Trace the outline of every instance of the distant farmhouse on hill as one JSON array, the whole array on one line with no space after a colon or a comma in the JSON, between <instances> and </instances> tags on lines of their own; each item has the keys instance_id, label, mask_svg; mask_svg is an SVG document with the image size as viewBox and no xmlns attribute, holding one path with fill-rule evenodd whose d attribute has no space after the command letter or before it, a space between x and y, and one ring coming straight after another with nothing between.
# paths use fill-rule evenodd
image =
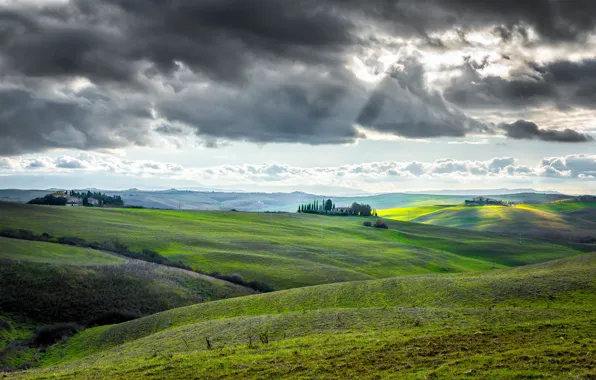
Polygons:
<instances>
[{"instance_id":1,"label":"distant farmhouse on hill","mask_svg":"<svg viewBox=\"0 0 596 380\"><path fill-rule=\"evenodd\" d=\"M30 204L52 205L63 206L83 206L92 207L115 206L122 206L125 204L119 195L111 196L97 192L93 192L89 191L85 192L77 192L72 190L70 191L58 191L40 198L36 198L28 202Z\"/></svg>"},{"instance_id":2,"label":"distant farmhouse on hill","mask_svg":"<svg viewBox=\"0 0 596 380\"><path fill-rule=\"evenodd\" d=\"M479 196L481 197L476 197L471 200L465 200L465 205L468 206L484 206L488 205L507 206L515 206L515 204L513 203L501 200L497 200L485 197Z\"/></svg>"}]
</instances>

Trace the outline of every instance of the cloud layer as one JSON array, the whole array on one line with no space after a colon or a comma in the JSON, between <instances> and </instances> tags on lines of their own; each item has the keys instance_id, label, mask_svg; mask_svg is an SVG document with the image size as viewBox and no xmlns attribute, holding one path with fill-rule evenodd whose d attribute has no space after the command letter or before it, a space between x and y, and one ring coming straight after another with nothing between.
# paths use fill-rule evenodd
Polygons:
<instances>
[{"instance_id":1,"label":"cloud layer","mask_svg":"<svg viewBox=\"0 0 596 380\"><path fill-rule=\"evenodd\" d=\"M302 186L313 185L326 187L347 188L373 192L388 188L393 189L408 182L442 183L515 183L526 184L539 179L564 183L596 180L596 155L570 155L562 157L546 157L533 166L522 165L513 157L500 157L483 161L443 159L432 162L374 162L352 165L306 168L277 164L245 165L227 165L205 168L186 168L181 165L144 160L130 160L102 154L82 153L78 157L64 156L53 158L44 156L0 157L0 175L31 175L66 174L87 175L92 173L138 178L159 178L168 181L182 180L188 183L211 186L230 186L238 188L254 187L295 189Z\"/></svg>"},{"instance_id":2,"label":"cloud layer","mask_svg":"<svg viewBox=\"0 0 596 380\"><path fill-rule=\"evenodd\" d=\"M229 141L268 143L343 144L365 138L366 129L411 138L504 133L493 123L466 114L468 110L556 106L560 110L579 108L593 110L596 103L594 57L568 58L570 51L584 56L594 44L596 6L589 0L556 0L539 2L454 0L291 1L255 0L146 1L142 0L72 0L59 2L12 2L0 8L0 154L11 155L61 148L92 150L152 145L164 134L172 138L189 132L210 147ZM586 142L585 127L541 126L534 131L506 132L509 137L570 142Z\"/></svg>"}]
</instances>

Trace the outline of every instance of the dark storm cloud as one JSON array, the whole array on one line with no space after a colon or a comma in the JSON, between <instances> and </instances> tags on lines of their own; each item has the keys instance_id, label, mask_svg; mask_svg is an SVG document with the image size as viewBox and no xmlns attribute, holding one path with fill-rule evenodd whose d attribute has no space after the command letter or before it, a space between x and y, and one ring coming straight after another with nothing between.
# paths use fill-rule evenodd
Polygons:
<instances>
[{"instance_id":1,"label":"dark storm cloud","mask_svg":"<svg viewBox=\"0 0 596 380\"><path fill-rule=\"evenodd\" d=\"M490 27L506 41L516 34L526 38L530 27L546 42L581 41L594 27L594 2L581 0L535 1L421 0L370 0L199 0L72 0L66 4L36 6L12 5L0 9L0 80L11 83L10 89L0 87L1 106L11 112L0 112L0 154L14 154L61 147L92 149L148 144L152 107L168 128L157 127L154 131L175 137L178 122L195 129L197 136L210 140L239 140L259 143L294 142L313 144L348 143L362 136L353 125L356 121L366 128L408 137L463 136L468 133L493 133L492 128L455 110L440 93L426 88L421 65L409 64L405 71L395 70L370 94L344 66L348 57L370 48L395 46L390 37L415 38L437 49L448 49L435 32L456 31L462 44L469 44L466 32L477 27ZM497 78L481 78L476 72L489 62L470 63L468 75L453 83L445 98L460 105L491 104L496 99L505 104L536 103L570 94L584 105L593 100L594 86L577 80L563 65L535 69L535 75L519 82ZM75 94L68 98L52 96L52 84L62 84L81 76L92 82L91 94ZM145 101L133 104L126 99L144 97ZM559 83L568 91L561 96Z\"/></svg>"},{"instance_id":2,"label":"dark storm cloud","mask_svg":"<svg viewBox=\"0 0 596 380\"><path fill-rule=\"evenodd\" d=\"M563 109L575 107L596 108L596 59L587 59L579 62L565 61L556 61L543 65L530 62L528 66L532 71L517 75L509 79L493 76L482 76L470 62L466 62L463 67L463 75L452 80L450 84L444 91L444 95L447 100L464 108L488 108L521 107L547 105L553 105Z\"/></svg>"},{"instance_id":3,"label":"dark storm cloud","mask_svg":"<svg viewBox=\"0 0 596 380\"><path fill-rule=\"evenodd\" d=\"M104 112L90 105L94 102L103 103L95 94L90 93L75 99L52 99L41 97L20 89L13 90L3 89L0 94L0 154L7 155L38 151L50 148L75 148L82 149L115 148L135 144L144 144L148 142L142 126L138 122L139 117L150 117L142 108L128 108L105 102Z\"/></svg>"},{"instance_id":4,"label":"dark storm cloud","mask_svg":"<svg viewBox=\"0 0 596 380\"><path fill-rule=\"evenodd\" d=\"M181 62L198 72L217 80L234 81L242 79L246 69L256 60L285 59L319 63L339 62L337 55L346 47L354 44L355 36L351 34L351 23L328 6L311 1L297 2L270 0L245 1L241 0L165 1L125 0L74 0L68 6L60 5L41 9L33 8L0 12L0 20L6 21L0 31L0 45L7 68L33 76L81 75L97 80L132 81L139 68L139 62L147 61L162 72L170 72L178 68L177 62Z\"/></svg>"},{"instance_id":5,"label":"dark storm cloud","mask_svg":"<svg viewBox=\"0 0 596 380\"><path fill-rule=\"evenodd\" d=\"M229 86L190 88L156 104L156 109L160 116L172 121L183 123L194 128L198 136L219 139L248 141L257 143L278 142L299 142L316 145L323 144L351 143L362 136L352 125L357 113L353 104L362 104L365 100L366 93L352 73L337 70L334 74L324 75L316 71L308 71L300 73L283 73L283 84L276 80L278 73L259 72L257 79L242 89Z\"/></svg>"},{"instance_id":6,"label":"dark storm cloud","mask_svg":"<svg viewBox=\"0 0 596 380\"><path fill-rule=\"evenodd\" d=\"M492 133L491 128L475 120L468 117L447 104L438 92L430 90L425 86L423 67L416 58L406 60L403 64L403 69L393 71L391 75L382 80L372 94L357 118L357 122L364 127L401 136L412 138L438 137L443 136L461 137L471 132L478 133Z\"/></svg>"},{"instance_id":7,"label":"dark storm cloud","mask_svg":"<svg viewBox=\"0 0 596 380\"><path fill-rule=\"evenodd\" d=\"M532 122L524 120L516 120L518 121L508 124L501 124L500 127L504 130L507 137L514 139L534 139L553 142L562 142L569 143L588 142L593 141L593 138L589 135L581 133L571 129L558 130L548 129L542 129Z\"/></svg>"}]
</instances>

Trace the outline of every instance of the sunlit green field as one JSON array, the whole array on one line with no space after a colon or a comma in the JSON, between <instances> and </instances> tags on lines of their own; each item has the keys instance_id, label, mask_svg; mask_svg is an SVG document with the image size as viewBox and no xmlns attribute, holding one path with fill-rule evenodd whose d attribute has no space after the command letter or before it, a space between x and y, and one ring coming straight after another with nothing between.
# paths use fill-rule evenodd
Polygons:
<instances>
[{"instance_id":1,"label":"sunlit green field","mask_svg":"<svg viewBox=\"0 0 596 380\"><path fill-rule=\"evenodd\" d=\"M596 226L596 208L595 203L563 202L527 205L523 204L514 207L494 206L441 206L380 210L379 215L392 220L409 220L413 222L448 227L495 233L512 237L517 236L534 238L555 243L574 243L587 236L595 236Z\"/></svg>"},{"instance_id":2,"label":"sunlit green field","mask_svg":"<svg viewBox=\"0 0 596 380\"><path fill-rule=\"evenodd\" d=\"M41 354L37 369L17 374L15 378L116 378L120 379L163 378L421 378L557 378L566 377L589 378L596 374L595 324L596 292L596 254L588 254L531 266L472 274L421 275L380 280L324 285L206 303L172 310L122 324L89 329Z\"/></svg>"},{"instance_id":3,"label":"sunlit green field","mask_svg":"<svg viewBox=\"0 0 596 380\"><path fill-rule=\"evenodd\" d=\"M410 221L422 216L434 213L441 210L453 208L458 206L439 206L432 205L428 206L409 207L378 210L378 215L382 217L394 220L406 221Z\"/></svg>"},{"instance_id":4,"label":"sunlit green field","mask_svg":"<svg viewBox=\"0 0 596 380\"><path fill-rule=\"evenodd\" d=\"M134 209L100 209L35 206L0 203L0 227L25 228L40 233L46 232L56 236L76 236L91 241L120 240L135 249L150 248L172 259L181 261L202 272L239 273L249 280L263 281L277 289L346 281L377 279L403 275L476 271L508 266L515 266L575 255L577 251L563 246L528 240L521 246L517 239L461 230L409 223L391 222L389 231L361 226L365 218L320 216L303 214L144 210Z\"/></svg>"}]
</instances>

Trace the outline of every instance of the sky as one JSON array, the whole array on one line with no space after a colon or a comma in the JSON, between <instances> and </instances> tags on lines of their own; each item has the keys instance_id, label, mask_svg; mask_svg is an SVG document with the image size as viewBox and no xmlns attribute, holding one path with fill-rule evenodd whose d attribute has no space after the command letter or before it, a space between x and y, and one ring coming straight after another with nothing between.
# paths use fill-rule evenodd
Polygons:
<instances>
[{"instance_id":1,"label":"sky","mask_svg":"<svg viewBox=\"0 0 596 380\"><path fill-rule=\"evenodd\" d=\"M591 0L366 0L35 0L0 0L0 188L58 188L147 189L184 188L259 191L307 191L333 195L452 189L530 188L579 194L596 192L596 4Z\"/></svg>"}]
</instances>

